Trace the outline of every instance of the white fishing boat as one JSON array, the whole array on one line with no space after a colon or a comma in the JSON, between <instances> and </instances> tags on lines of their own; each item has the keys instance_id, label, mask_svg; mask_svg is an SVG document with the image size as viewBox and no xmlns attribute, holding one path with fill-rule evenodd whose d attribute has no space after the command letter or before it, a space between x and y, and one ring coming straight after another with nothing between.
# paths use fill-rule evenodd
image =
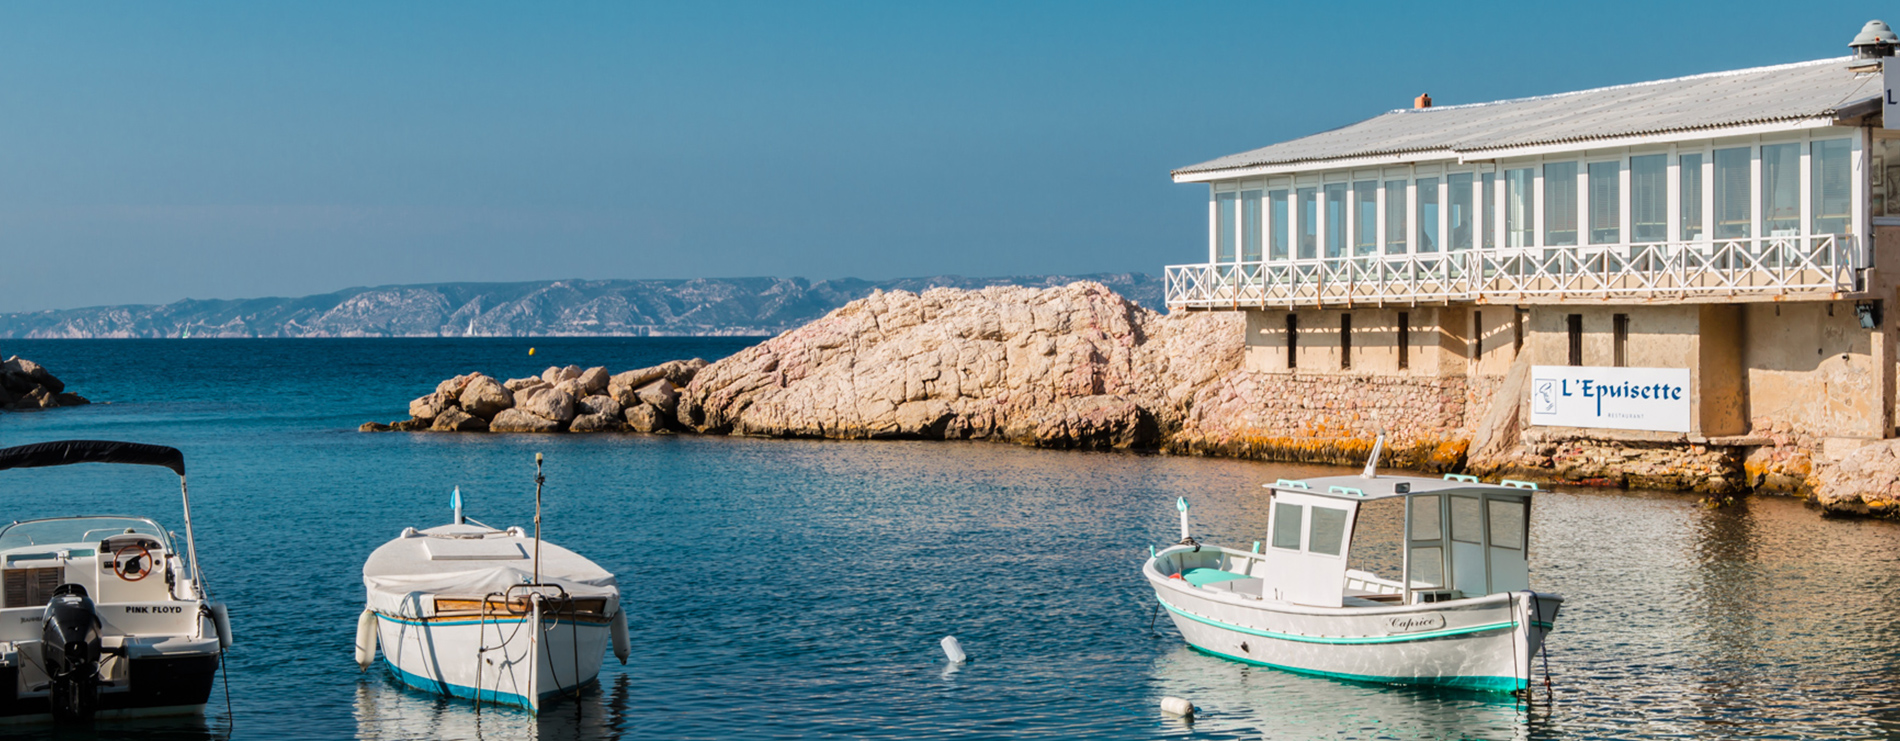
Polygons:
<instances>
[{"instance_id":1,"label":"white fishing boat","mask_svg":"<svg viewBox=\"0 0 1900 741\"><path fill-rule=\"evenodd\" d=\"M535 532L531 535L518 526L500 530L464 518L459 488L453 497L454 521L420 531L411 527L373 552L363 567L368 606L359 618L356 648L358 665L367 670L378 650L395 676L409 686L434 693L538 711L549 700L576 695L596 680L608 643L624 665L629 651L627 625L614 575L574 552L540 539L541 456L537 453Z\"/></svg>"},{"instance_id":2,"label":"white fishing boat","mask_svg":"<svg viewBox=\"0 0 1900 741\"><path fill-rule=\"evenodd\" d=\"M1446 685L1485 690L1521 691L1529 688L1534 660L1552 629L1563 597L1531 591L1527 558L1530 506L1536 487L1519 481L1490 486L1468 476L1424 477L1376 475L1370 462L1364 474L1297 481L1282 479L1266 487L1271 493L1267 540L1247 550L1200 544L1189 537L1186 500L1181 500L1182 542L1152 554L1142 571L1187 643L1200 651L1236 661L1349 680ZM1397 580L1346 567L1360 510L1367 502L1403 500L1402 568Z\"/></svg>"},{"instance_id":3,"label":"white fishing boat","mask_svg":"<svg viewBox=\"0 0 1900 741\"><path fill-rule=\"evenodd\" d=\"M183 542L152 518L125 515L61 517L12 522L0 532L0 722L65 721L203 713L232 634L225 606L209 600L198 568L182 452L170 447L110 441L60 441L0 449L0 470L56 466L91 462L163 466L179 475L186 533ZM37 489L23 494L42 499L54 493Z\"/></svg>"}]
</instances>

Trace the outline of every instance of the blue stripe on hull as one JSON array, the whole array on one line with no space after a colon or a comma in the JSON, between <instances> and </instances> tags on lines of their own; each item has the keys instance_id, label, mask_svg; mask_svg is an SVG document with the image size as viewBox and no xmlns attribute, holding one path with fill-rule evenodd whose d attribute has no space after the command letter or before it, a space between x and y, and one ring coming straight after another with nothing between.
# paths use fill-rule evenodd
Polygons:
<instances>
[{"instance_id":1,"label":"blue stripe on hull","mask_svg":"<svg viewBox=\"0 0 1900 741\"><path fill-rule=\"evenodd\" d=\"M1409 684L1439 686L1498 692L1509 692L1527 688L1529 682L1512 677L1484 676L1463 676L1426 678L1406 677L1390 677L1346 674L1281 665L1226 654L1189 643L1191 649L1213 656L1238 662L1301 674L1350 681L1384 684Z\"/></svg>"},{"instance_id":2,"label":"blue stripe on hull","mask_svg":"<svg viewBox=\"0 0 1900 741\"><path fill-rule=\"evenodd\" d=\"M475 688L435 680L403 670L384 656L384 663L402 683L412 688L428 692L464 699L476 699L477 693ZM480 693L480 702L512 706L527 709L532 709L527 697L522 694L501 692L496 690L482 689ZM541 699L545 701L561 693L558 691L542 694Z\"/></svg>"}]
</instances>

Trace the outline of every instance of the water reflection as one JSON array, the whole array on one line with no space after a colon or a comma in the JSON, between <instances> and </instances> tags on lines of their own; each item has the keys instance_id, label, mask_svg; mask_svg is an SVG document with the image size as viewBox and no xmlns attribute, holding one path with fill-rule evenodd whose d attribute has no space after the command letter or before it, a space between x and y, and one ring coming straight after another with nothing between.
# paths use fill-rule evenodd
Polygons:
<instances>
[{"instance_id":1,"label":"water reflection","mask_svg":"<svg viewBox=\"0 0 1900 741\"><path fill-rule=\"evenodd\" d=\"M358 739L382 741L409 739L535 739L551 741L578 739L612 741L623 738L630 692L630 676L622 672L604 676L601 682L577 700L560 700L544 708L539 715L513 708L483 707L478 711L470 701L450 699L406 688L388 677L371 674L356 685L355 712Z\"/></svg>"}]
</instances>

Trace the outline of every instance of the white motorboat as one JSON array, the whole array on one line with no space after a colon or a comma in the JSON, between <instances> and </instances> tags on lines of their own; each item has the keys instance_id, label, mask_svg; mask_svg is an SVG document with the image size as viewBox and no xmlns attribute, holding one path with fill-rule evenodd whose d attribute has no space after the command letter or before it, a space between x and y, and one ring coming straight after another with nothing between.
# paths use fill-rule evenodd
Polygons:
<instances>
[{"instance_id":1,"label":"white motorboat","mask_svg":"<svg viewBox=\"0 0 1900 741\"><path fill-rule=\"evenodd\" d=\"M72 516L12 522L0 532L0 723L52 719L64 721L203 713L231 635L227 610L207 596L198 567L182 453L171 447L107 441L60 441L0 449L0 470L54 466L91 462L163 466L178 474L184 503L185 542L150 518L135 516Z\"/></svg>"},{"instance_id":2,"label":"white motorboat","mask_svg":"<svg viewBox=\"0 0 1900 741\"><path fill-rule=\"evenodd\" d=\"M1488 486L1467 475L1438 478L1374 475L1370 463L1364 475L1281 481L1266 486L1272 496L1266 545L1246 550L1198 544L1188 535L1186 502L1181 500L1182 542L1152 554L1142 571L1188 644L1200 651L1236 661L1349 680L1447 685L1485 690L1521 691L1529 688L1533 662L1552 628L1563 597L1530 591L1527 555L1530 505L1536 487L1520 481ZM1361 504L1398 498L1405 504L1401 572L1397 580L1346 567Z\"/></svg>"},{"instance_id":3,"label":"white motorboat","mask_svg":"<svg viewBox=\"0 0 1900 741\"><path fill-rule=\"evenodd\" d=\"M539 711L546 701L576 695L597 679L608 642L623 665L629 653L627 625L614 575L570 550L540 540L541 455L536 454L536 531L531 535L519 527L498 530L463 517L459 488L453 497L454 522L422 530L408 528L372 553L363 567L368 606L359 618L356 659L367 670L378 649L395 676L410 687L445 695Z\"/></svg>"}]
</instances>

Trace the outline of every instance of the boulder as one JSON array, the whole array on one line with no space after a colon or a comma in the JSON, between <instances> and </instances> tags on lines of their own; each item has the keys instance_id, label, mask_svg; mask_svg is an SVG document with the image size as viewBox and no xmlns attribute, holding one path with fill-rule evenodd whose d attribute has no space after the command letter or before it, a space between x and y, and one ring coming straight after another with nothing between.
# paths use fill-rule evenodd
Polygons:
<instances>
[{"instance_id":1,"label":"boulder","mask_svg":"<svg viewBox=\"0 0 1900 741\"><path fill-rule=\"evenodd\" d=\"M523 411L563 425L572 420L575 415L573 396L556 388L546 387L535 387L516 394L516 410Z\"/></svg>"},{"instance_id":2,"label":"boulder","mask_svg":"<svg viewBox=\"0 0 1900 741\"><path fill-rule=\"evenodd\" d=\"M566 379L554 384L554 388L566 393L577 399L590 395L584 388L579 379Z\"/></svg>"},{"instance_id":3,"label":"boulder","mask_svg":"<svg viewBox=\"0 0 1900 741\"><path fill-rule=\"evenodd\" d=\"M54 395L59 406L69 406L86 405L91 403L89 400L75 393L67 392Z\"/></svg>"},{"instance_id":4,"label":"boulder","mask_svg":"<svg viewBox=\"0 0 1900 741\"><path fill-rule=\"evenodd\" d=\"M1847 514L1900 516L1900 439L1889 439L1865 445L1848 454L1835 464L1821 467L1816 474L1817 483L1813 492L1813 500L1827 511Z\"/></svg>"},{"instance_id":5,"label":"boulder","mask_svg":"<svg viewBox=\"0 0 1900 741\"><path fill-rule=\"evenodd\" d=\"M525 378L509 379L502 385L507 389L511 391L518 391L535 386L550 385L539 377L529 377Z\"/></svg>"},{"instance_id":6,"label":"boulder","mask_svg":"<svg viewBox=\"0 0 1900 741\"><path fill-rule=\"evenodd\" d=\"M576 433L589 432L615 432L625 429L626 425L618 414L595 413L579 415L569 424L569 430Z\"/></svg>"},{"instance_id":7,"label":"boulder","mask_svg":"<svg viewBox=\"0 0 1900 741\"><path fill-rule=\"evenodd\" d=\"M611 377L605 367L594 367L584 370L577 379L585 395L592 395L601 393L606 390L609 384Z\"/></svg>"},{"instance_id":8,"label":"boulder","mask_svg":"<svg viewBox=\"0 0 1900 741\"><path fill-rule=\"evenodd\" d=\"M20 408L49 408L57 405L53 394L48 393L44 388L37 387L22 395L15 405Z\"/></svg>"},{"instance_id":9,"label":"boulder","mask_svg":"<svg viewBox=\"0 0 1900 741\"><path fill-rule=\"evenodd\" d=\"M459 401L459 396L462 391L475 377L486 377L479 373L472 373L457 376L444 380L436 387L435 392L451 402Z\"/></svg>"},{"instance_id":10,"label":"boulder","mask_svg":"<svg viewBox=\"0 0 1900 741\"><path fill-rule=\"evenodd\" d=\"M611 416L617 419L621 417L623 406L611 397L599 394L582 398L576 402L576 416L600 414Z\"/></svg>"},{"instance_id":11,"label":"boulder","mask_svg":"<svg viewBox=\"0 0 1900 741\"><path fill-rule=\"evenodd\" d=\"M607 391L627 408L639 403L636 391L660 379L665 379L671 382L675 388L682 388L692 381L699 371L708 365L704 359L695 358L688 360L677 360L646 368L628 371L612 376Z\"/></svg>"},{"instance_id":12,"label":"boulder","mask_svg":"<svg viewBox=\"0 0 1900 741\"><path fill-rule=\"evenodd\" d=\"M487 431L488 423L483 419L470 415L460 408L456 407L449 407L434 419L431 430L441 432L468 432Z\"/></svg>"},{"instance_id":13,"label":"boulder","mask_svg":"<svg viewBox=\"0 0 1900 741\"><path fill-rule=\"evenodd\" d=\"M429 420L407 419L391 423L388 428L393 431L400 431L407 432L427 430L432 422Z\"/></svg>"},{"instance_id":14,"label":"boulder","mask_svg":"<svg viewBox=\"0 0 1900 741\"><path fill-rule=\"evenodd\" d=\"M46 388L49 393L56 394L64 391L65 387L62 381L55 377L42 366L32 361L13 356L4 362L0 362L0 373L7 374L16 374L24 377L29 380L35 385Z\"/></svg>"},{"instance_id":15,"label":"boulder","mask_svg":"<svg viewBox=\"0 0 1900 741\"><path fill-rule=\"evenodd\" d=\"M409 413L412 418L423 420L432 420L439 415L446 409L454 405L453 401L445 397L443 392L434 392L411 401L408 408Z\"/></svg>"},{"instance_id":16,"label":"boulder","mask_svg":"<svg viewBox=\"0 0 1900 741\"><path fill-rule=\"evenodd\" d=\"M550 366L543 371L539 376L540 380L549 385L558 384L562 379L562 368L558 366Z\"/></svg>"},{"instance_id":17,"label":"boulder","mask_svg":"<svg viewBox=\"0 0 1900 741\"><path fill-rule=\"evenodd\" d=\"M511 408L500 411L488 425L490 431L497 432L528 433L546 433L563 431L562 423L525 412L518 408Z\"/></svg>"},{"instance_id":18,"label":"boulder","mask_svg":"<svg viewBox=\"0 0 1900 741\"><path fill-rule=\"evenodd\" d=\"M359 432L383 432L392 430L390 425L380 423L371 421L372 422L366 422L359 426Z\"/></svg>"},{"instance_id":19,"label":"boulder","mask_svg":"<svg viewBox=\"0 0 1900 741\"><path fill-rule=\"evenodd\" d=\"M670 379L662 377L651 382L639 388L634 394L640 402L652 406L663 416L671 418L675 413L679 396L677 388Z\"/></svg>"},{"instance_id":20,"label":"boulder","mask_svg":"<svg viewBox=\"0 0 1900 741\"><path fill-rule=\"evenodd\" d=\"M461 389L459 402L462 409L474 416L485 419L491 419L501 410L513 407L515 403L514 393L502 384L487 376L478 375L473 378Z\"/></svg>"},{"instance_id":21,"label":"boulder","mask_svg":"<svg viewBox=\"0 0 1900 741\"><path fill-rule=\"evenodd\" d=\"M646 433L653 433L665 431L667 427L664 420L653 407L645 405L636 405L625 410L624 415L628 426L636 431Z\"/></svg>"}]
</instances>

